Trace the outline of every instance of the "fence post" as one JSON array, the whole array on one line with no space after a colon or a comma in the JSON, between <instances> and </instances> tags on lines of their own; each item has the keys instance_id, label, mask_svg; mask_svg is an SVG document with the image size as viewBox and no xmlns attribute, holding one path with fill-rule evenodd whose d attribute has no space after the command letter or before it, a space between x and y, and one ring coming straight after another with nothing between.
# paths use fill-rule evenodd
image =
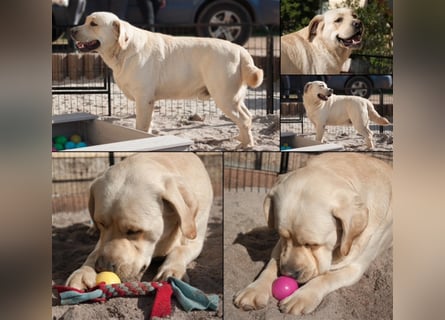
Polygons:
<instances>
[{"instance_id":1,"label":"fence post","mask_svg":"<svg viewBox=\"0 0 445 320\"><path fill-rule=\"evenodd\" d=\"M266 26L267 33L266 42L266 81L266 114L274 114L273 95L273 83L274 75L273 71L274 63L274 53L273 36L270 27Z\"/></svg>"},{"instance_id":2,"label":"fence post","mask_svg":"<svg viewBox=\"0 0 445 320\"><path fill-rule=\"evenodd\" d=\"M111 95L111 69L105 66L106 77L105 75L106 81L107 94L108 102L108 116L111 116L112 114Z\"/></svg>"},{"instance_id":3,"label":"fence post","mask_svg":"<svg viewBox=\"0 0 445 320\"><path fill-rule=\"evenodd\" d=\"M281 152L280 169L280 170L279 174L283 174L288 172L289 153L290 152Z\"/></svg>"},{"instance_id":4,"label":"fence post","mask_svg":"<svg viewBox=\"0 0 445 320\"><path fill-rule=\"evenodd\" d=\"M384 107L383 109L384 98L383 91L382 89L379 89L379 99L380 107L381 105L383 111ZM379 129L380 134L381 134L385 131L384 130L383 126L380 126Z\"/></svg>"}]
</instances>

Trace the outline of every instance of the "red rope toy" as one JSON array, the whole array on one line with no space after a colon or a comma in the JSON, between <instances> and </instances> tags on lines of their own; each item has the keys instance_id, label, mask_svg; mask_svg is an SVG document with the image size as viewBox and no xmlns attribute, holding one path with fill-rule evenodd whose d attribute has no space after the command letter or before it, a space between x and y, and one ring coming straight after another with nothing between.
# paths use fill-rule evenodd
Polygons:
<instances>
[{"instance_id":1,"label":"red rope toy","mask_svg":"<svg viewBox=\"0 0 445 320\"><path fill-rule=\"evenodd\" d=\"M173 278L169 278L167 282L128 282L108 285L103 282L87 291L80 290L70 287L58 285L53 286L60 296L62 305L72 304L76 304L84 302L103 302L113 297L131 297L147 295L153 292L155 293L155 298L150 317L168 317L171 313L171 297L173 293L183 308L187 311L195 309L202 310L210 309L217 310L219 297L216 295L206 295L201 291L180 280Z\"/></svg>"}]
</instances>

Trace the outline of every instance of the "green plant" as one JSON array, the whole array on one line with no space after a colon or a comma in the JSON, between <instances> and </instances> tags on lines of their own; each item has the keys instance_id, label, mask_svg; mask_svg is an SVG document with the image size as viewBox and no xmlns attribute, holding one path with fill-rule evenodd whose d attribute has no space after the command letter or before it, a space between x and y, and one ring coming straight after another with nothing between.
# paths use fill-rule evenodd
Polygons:
<instances>
[{"instance_id":1,"label":"green plant","mask_svg":"<svg viewBox=\"0 0 445 320\"><path fill-rule=\"evenodd\" d=\"M281 0L281 7L280 11L281 19L281 33L285 34L296 31L302 28L308 24L313 17L315 12L319 9L320 0L307 0L303 1L287 0Z\"/></svg>"}]
</instances>

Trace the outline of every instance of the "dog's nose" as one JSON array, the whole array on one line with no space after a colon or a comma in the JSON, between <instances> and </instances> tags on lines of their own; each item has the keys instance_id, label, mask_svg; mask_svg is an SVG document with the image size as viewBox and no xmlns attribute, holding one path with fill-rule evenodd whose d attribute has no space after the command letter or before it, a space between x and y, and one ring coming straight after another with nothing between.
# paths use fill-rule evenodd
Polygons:
<instances>
[{"instance_id":1,"label":"dog's nose","mask_svg":"<svg viewBox=\"0 0 445 320\"><path fill-rule=\"evenodd\" d=\"M352 24L355 29L361 29L363 25L361 21L359 20L354 20Z\"/></svg>"},{"instance_id":2,"label":"dog's nose","mask_svg":"<svg viewBox=\"0 0 445 320\"><path fill-rule=\"evenodd\" d=\"M281 270L280 270L282 275L294 278L294 279L298 279L298 278L300 275L300 271L294 270L287 270L287 268L283 268L282 266Z\"/></svg>"},{"instance_id":3,"label":"dog's nose","mask_svg":"<svg viewBox=\"0 0 445 320\"><path fill-rule=\"evenodd\" d=\"M112 263L107 259L102 256L101 256L96 260L95 267L96 272L100 272L107 271L116 272L116 265Z\"/></svg>"}]
</instances>

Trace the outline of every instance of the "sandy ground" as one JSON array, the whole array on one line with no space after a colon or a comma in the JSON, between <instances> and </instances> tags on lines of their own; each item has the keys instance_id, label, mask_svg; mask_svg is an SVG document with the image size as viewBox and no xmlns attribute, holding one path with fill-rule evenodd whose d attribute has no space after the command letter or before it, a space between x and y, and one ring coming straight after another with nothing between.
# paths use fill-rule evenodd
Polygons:
<instances>
[{"instance_id":1,"label":"sandy ground","mask_svg":"<svg viewBox=\"0 0 445 320\"><path fill-rule=\"evenodd\" d=\"M248 191L226 191L224 201L224 256L224 318L241 320L246 319L259 319L276 320L280 319L331 320L351 320L355 319L368 320L385 320L392 319L392 249L388 250L374 261L369 269L358 283L350 287L340 289L328 295L317 309L311 314L300 317L281 314L277 306L277 301L272 298L266 308L262 310L245 312L236 308L232 302L234 294L242 289L254 280L268 261L272 249L278 238L276 233L265 227L265 219L263 214L262 205L266 192Z\"/></svg>"},{"instance_id":2,"label":"sandy ground","mask_svg":"<svg viewBox=\"0 0 445 320\"><path fill-rule=\"evenodd\" d=\"M156 117L153 121L154 128L152 133L156 135L171 135L190 139L194 142L189 149L191 151L215 151L236 150L240 142L234 138L240 133L237 126L229 119L223 115L204 115L194 114L189 116L168 116ZM256 146L242 150L245 151L279 151L279 117L275 115L254 116L252 119L252 132ZM135 117L131 116L124 119L108 119L114 123L131 128L135 128Z\"/></svg>"}]
</instances>

